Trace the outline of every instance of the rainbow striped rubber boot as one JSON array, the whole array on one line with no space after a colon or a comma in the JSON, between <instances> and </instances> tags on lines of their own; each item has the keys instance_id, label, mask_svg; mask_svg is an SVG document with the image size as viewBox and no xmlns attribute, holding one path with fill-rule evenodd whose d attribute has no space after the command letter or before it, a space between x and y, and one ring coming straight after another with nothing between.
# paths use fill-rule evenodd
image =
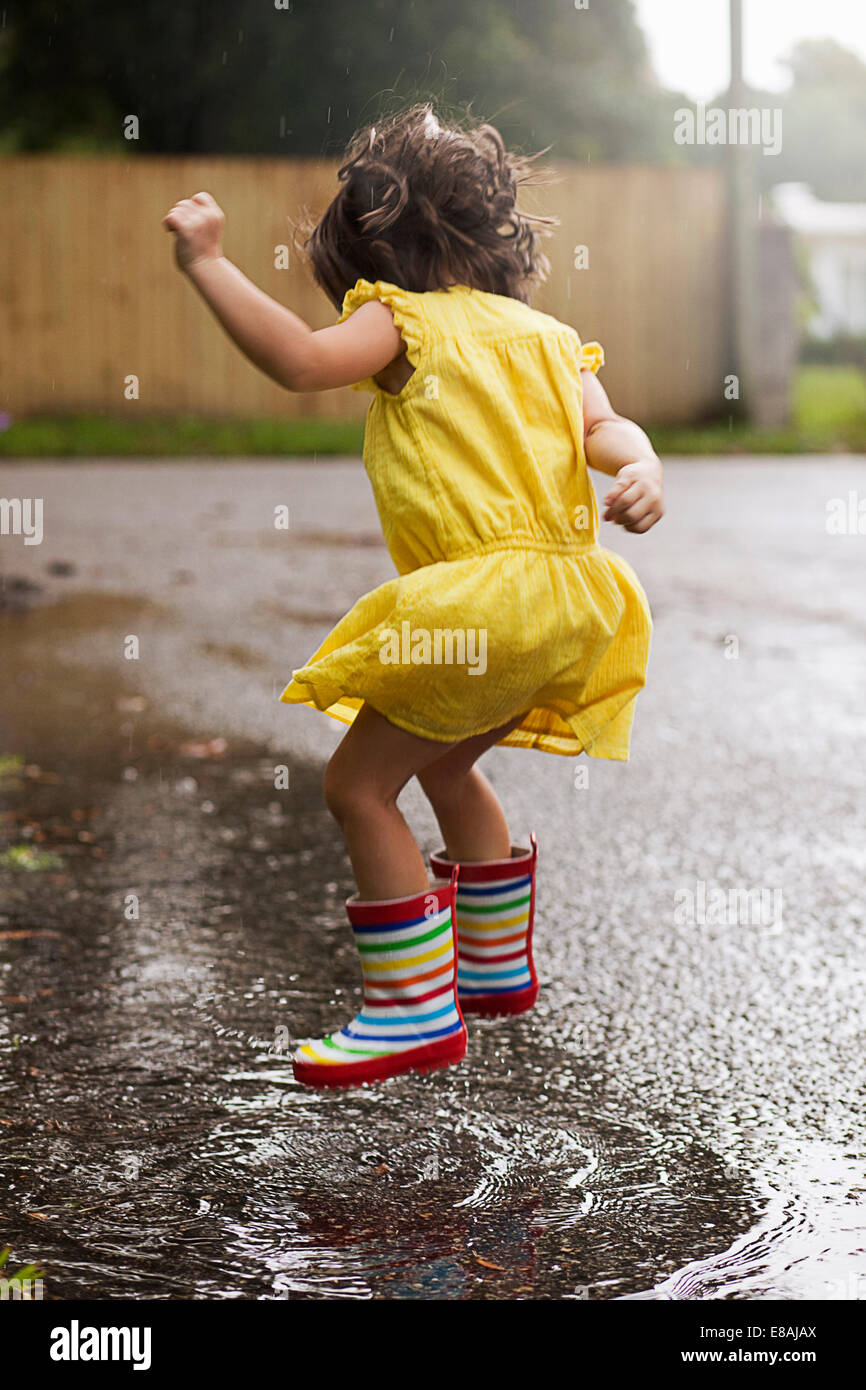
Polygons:
<instances>
[{"instance_id":1,"label":"rainbow striped rubber boot","mask_svg":"<svg viewBox=\"0 0 866 1390\"><path fill-rule=\"evenodd\" d=\"M301 1046L293 1055L293 1074L300 1083L317 1087L352 1086L383 1079L408 1071L427 1071L460 1062L466 1052L467 1034L456 992L456 943L454 926L458 871L456 867L445 885L431 885L427 892L410 897L365 903L353 896L345 903L361 959L364 1001L360 1013L339 1032Z\"/></svg>"},{"instance_id":2,"label":"rainbow striped rubber boot","mask_svg":"<svg viewBox=\"0 0 866 1390\"><path fill-rule=\"evenodd\" d=\"M463 1012L492 1016L523 1013L535 1005L539 985L533 961L532 943L538 846L535 834L530 834L530 849L512 847L510 858L493 861L460 863L456 898L456 914L458 945L458 995ZM439 878L448 878L455 866L441 852L430 858L432 873Z\"/></svg>"}]
</instances>

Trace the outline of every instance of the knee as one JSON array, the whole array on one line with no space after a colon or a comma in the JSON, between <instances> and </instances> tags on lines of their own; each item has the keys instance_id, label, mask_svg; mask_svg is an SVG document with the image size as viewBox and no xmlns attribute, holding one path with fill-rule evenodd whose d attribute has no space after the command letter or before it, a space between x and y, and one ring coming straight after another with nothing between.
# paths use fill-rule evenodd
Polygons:
<instances>
[{"instance_id":1,"label":"knee","mask_svg":"<svg viewBox=\"0 0 866 1390\"><path fill-rule=\"evenodd\" d=\"M384 799L377 794L375 787L360 778L355 771L345 766L335 755L327 765L324 777L323 788L326 805L338 824L343 825L347 820L363 816L372 816L384 803Z\"/></svg>"},{"instance_id":2,"label":"knee","mask_svg":"<svg viewBox=\"0 0 866 1390\"><path fill-rule=\"evenodd\" d=\"M338 823L342 823L351 812L355 793L351 777L346 774L336 759L332 758L327 765L324 776L323 787L325 801L329 810Z\"/></svg>"}]
</instances>

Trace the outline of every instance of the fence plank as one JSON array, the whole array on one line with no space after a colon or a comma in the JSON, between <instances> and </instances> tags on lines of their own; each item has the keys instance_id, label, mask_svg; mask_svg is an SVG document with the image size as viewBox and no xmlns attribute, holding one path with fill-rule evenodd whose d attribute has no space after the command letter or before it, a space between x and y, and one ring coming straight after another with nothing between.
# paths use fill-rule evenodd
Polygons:
<instances>
[{"instance_id":1,"label":"fence plank","mask_svg":"<svg viewBox=\"0 0 866 1390\"><path fill-rule=\"evenodd\" d=\"M19 415L64 411L221 416L356 417L366 408L366 396L346 390L294 396L270 382L242 358L174 268L169 238L159 222L173 201L207 187L227 211L226 251L258 285L318 328L336 317L293 243L292 228L307 207L320 213L335 190L335 165L315 160L14 156L0 159L0 292L10 330L0 342L0 409ZM538 307L574 324L583 337L602 340L608 359L604 380L618 409L648 423L688 421L719 411L723 377L724 233L722 180L711 170L561 165L554 182L527 192L529 206L558 216L561 224L547 244L553 272L534 300ZM123 381L131 373L141 380L139 401L124 401ZM275 247L289 246L289 269L275 267ZM589 268L575 268L577 245L588 247Z\"/></svg>"}]
</instances>

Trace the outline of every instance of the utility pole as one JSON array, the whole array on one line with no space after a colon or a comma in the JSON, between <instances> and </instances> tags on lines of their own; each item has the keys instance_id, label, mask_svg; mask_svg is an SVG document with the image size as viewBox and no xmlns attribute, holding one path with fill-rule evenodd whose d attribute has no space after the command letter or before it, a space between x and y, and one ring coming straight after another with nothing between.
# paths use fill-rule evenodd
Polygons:
<instances>
[{"instance_id":1,"label":"utility pole","mask_svg":"<svg viewBox=\"0 0 866 1390\"><path fill-rule=\"evenodd\" d=\"M754 303L757 287L755 275L756 201L753 179L753 152L750 146L730 139L731 124L729 120L729 139L726 154L728 303L726 330L727 372L736 375L739 383L739 418L751 416L754 404L754 377L752 369L754 350ZM743 69L743 0L729 0L730 52L729 110L742 109L747 105Z\"/></svg>"}]
</instances>

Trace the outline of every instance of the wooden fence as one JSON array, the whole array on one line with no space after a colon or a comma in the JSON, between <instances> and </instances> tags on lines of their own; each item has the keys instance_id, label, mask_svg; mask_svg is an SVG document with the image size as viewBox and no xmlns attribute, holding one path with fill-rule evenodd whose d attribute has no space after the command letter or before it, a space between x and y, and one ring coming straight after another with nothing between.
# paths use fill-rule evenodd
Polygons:
<instances>
[{"instance_id":1,"label":"wooden fence","mask_svg":"<svg viewBox=\"0 0 866 1390\"><path fill-rule=\"evenodd\" d=\"M363 413L368 397L348 390L294 396L271 383L241 358L176 269L161 218L175 199L208 188L227 212L225 251L255 282L318 328L336 317L292 244L292 222L305 206L321 212L335 190L335 165L310 160L18 156L0 159L0 304L6 327L0 336L0 409L15 415L70 412L348 418ZM559 216L561 224L547 244L553 274L534 302L604 345L608 362L603 379L617 408L648 423L690 421L723 409L725 272L723 187L714 171L630 166L590 168L560 165L557 181L529 191L527 206ZM289 268L277 268L275 247L289 246ZM125 381L137 377L140 397L126 400Z\"/></svg>"}]
</instances>

